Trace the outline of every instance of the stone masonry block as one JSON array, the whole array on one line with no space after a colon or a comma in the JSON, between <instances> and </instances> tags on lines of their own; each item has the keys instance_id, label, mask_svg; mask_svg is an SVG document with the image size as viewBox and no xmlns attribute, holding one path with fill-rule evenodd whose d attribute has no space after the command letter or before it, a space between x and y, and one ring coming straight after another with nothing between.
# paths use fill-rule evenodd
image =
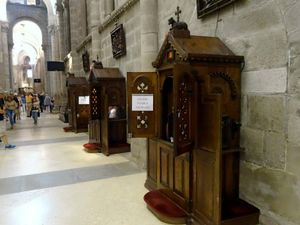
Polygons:
<instances>
[{"instance_id":1,"label":"stone masonry block","mask_svg":"<svg viewBox=\"0 0 300 225\"><path fill-rule=\"evenodd\" d=\"M140 168L146 168L146 162L147 144L147 139L145 138L131 138L131 150L132 156L138 164Z\"/></svg>"},{"instance_id":2,"label":"stone masonry block","mask_svg":"<svg viewBox=\"0 0 300 225\"><path fill-rule=\"evenodd\" d=\"M300 145L300 141L299 137L300 127L299 128L300 122L300 94L295 94L297 95L290 95L288 98L287 105L288 125L288 139L290 143L292 143Z\"/></svg>"},{"instance_id":3,"label":"stone masonry block","mask_svg":"<svg viewBox=\"0 0 300 225\"><path fill-rule=\"evenodd\" d=\"M244 9L242 13L236 14L233 16L221 17L222 21L219 27L220 28L218 32L220 35L229 39L236 38L240 36L246 36L255 34L260 35L256 33L264 33L272 27L273 30L276 26L281 30L283 30L284 26L282 19L282 15L277 5L269 1L269 4L262 4L258 7L250 8L252 7L242 8Z\"/></svg>"},{"instance_id":4,"label":"stone masonry block","mask_svg":"<svg viewBox=\"0 0 300 225\"><path fill-rule=\"evenodd\" d=\"M280 133L284 131L286 127L285 124L285 95L275 95L273 96L248 96L248 113L247 111L248 119L248 126L254 128L271 131L274 131Z\"/></svg>"},{"instance_id":5,"label":"stone masonry block","mask_svg":"<svg viewBox=\"0 0 300 225\"><path fill-rule=\"evenodd\" d=\"M296 31L288 34L290 45L290 53L291 57L299 56L300 54L300 27L299 30Z\"/></svg>"},{"instance_id":6,"label":"stone masonry block","mask_svg":"<svg viewBox=\"0 0 300 225\"><path fill-rule=\"evenodd\" d=\"M266 70L254 71L244 72L242 75L242 92L245 93L284 93L286 92L287 82L287 68L285 67L281 67L283 68L278 68Z\"/></svg>"},{"instance_id":7,"label":"stone masonry block","mask_svg":"<svg viewBox=\"0 0 300 225\"><path fill-rule=\"evenodd\" d=\"M298 210L300 207L300 191L299 193L300 180L295 176L284 171L276 169L270 169L262 167L258 167L252 164L244 162L241 162L240 171L240 189L241 197L251 200L256 205L281 217L281 221L280 225L295 223L295 224L299 224L300 219L300 215Z\"/></svg>"},{"instance_id":8,"label":"stone masonry block","mask_svg":"<svg viewBox=\"0 0 300 225\"><path fill-rule=\"evenodd\" d=\"M142 48L144 52L155 52L157 54L158 47L157 38L157 33L146 33L148 34L141 35L141 45L143 46Z\"/></svg>"},{"instance_id":9,"label":"stone masonry block","mask_svg":"<svg viewBox=\"0 0 300 225\"><path fill-rule=\"evenodd\" d=\"M288 86L288 91L290 94L299 93L300 93L299 87L300 85L300 54L299 56L291 58L290 61L290 70Z\"/></svg>"},{"instance_id":10,"label":"stone masonry block","mask_svg":"<svg viewBox=\"0 0 300 225\"><path fill-rule=\"evenodd\" d=\"M156 21L157 15L154 14L156 13L149 13L140 17L142 29L141 27L141 33L151 33L156 31L157 30L157 26L158 26ZM143 26L143 24L147 24L147 26Z\"/></svg>"},{"instance_id":11,"label":"stone masonry block","mask_svg":"<svg viewBox=\"0 0 300 225\"><path fill-rule=\"evenodd\" d=\"M127 33L126 36L126 48L129 48L128 51L130 48L131 47L136 44L136 42L134 36L134 32L129 32L131 33Z\"/></svg>"},{"instance_id":12,"label":"stone masonry block","mask_svg":"<svg viewBox=\"0 0 300 225\"><path fill-rule=\"evenodd\" d=\"M299 131L300 133L300 120L299 116L291 116L291 114L288 118L288 140L290 143L299 144L300 144Z\"/></svg>"},{"instance_id":13,"label":"stone masonry block","mask_svg":"<svg viewBox=\"0 0 300 225\"><path fill-rule=\"evenodd\" d=\"M247 124L247 103L248 105L247 100L247 95L242 95L241 98L241 122L243 126Z\"/></svg>"},{"instance_id":14,"label":"stone masonry block","mask_svg":"<svg viewBox=\"0 0 300 225\"><path fill-rule=\"evenodd\" d=\"M283 133L267 132L265 134L264 149L265 165L268 167L280 169L284 169L286 164L286 157L287 140L284 134Z\"/></svg>"},{"instance_id":15,"label":"stone masonry block","mask_svg":"<svg viewBox=\"0 0 300 225\"><path fill-rule=\"evenodd\" d=\"M298 1L296 1L296 2L289 7L288 7L284 13L284 18L286 26L287 31L288 33L293 32L297 30L299 30L299 20L300 2Z\"/></svg>"},{"instance_id":16,"label":"stone masonry block","mask_svg":"<svg viewBox=\"0 0 300 225\"><path fill-rule=\"evenodd\" d=\"M292 143L290 143L288 144L287 157L287 171L295 175L300 179L300 168L299 164L300 160L300 145Z\"/></svg>"},{"instance_id":17,"label":"stone masonry block","mask_svg":"<svg viewBox=\"0 0 300 225\"><path fill-rule=\"evenodd\" d=\"M244 71L256 71L264 69L275 68L280 68L286 66L288 59L287 48L288 50L288 45L287 38L283 27L278 29L279 28L269 29L266 33L266 31L250 33L248 35L244 36L228 38L226 36L221 38L225 43L235 54L239 55L243 55L245 58L245 66ZM273 53L276 52L276 54Z\"/></svg>"},{"instance_id":18,"label":"stone masonry block","mask_svg":"<svg viewBox=\"0 0 300 225\"><path fill-rule=\"evenodd\" d=\"M244 159L247 161L260 165L264 165L264 132L259 130L243 127L241 130L241 147L244 147L245 149Z\"/></svg>"}]
</instances>

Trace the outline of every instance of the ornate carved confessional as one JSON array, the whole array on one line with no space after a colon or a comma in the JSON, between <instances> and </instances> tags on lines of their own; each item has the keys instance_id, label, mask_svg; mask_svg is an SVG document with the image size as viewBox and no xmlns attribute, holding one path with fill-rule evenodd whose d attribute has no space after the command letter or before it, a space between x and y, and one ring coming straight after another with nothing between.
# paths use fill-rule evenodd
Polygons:
<instances>
[{"instance_id":1,"label":"ornate carved confessional","mask_svg":"<svg viewBox=\"0 0 300 225\"><path fill-rule=\"evenodd\" d=\"M147 164L147 177L145 185L150 191L144 198L149 209L163 221L171 223L184 223L196 225L258 225L259 210L253 206L239 198L239 161L241 149L239 145L240 109L240 78L244 57L234 55L217 37L191 36L185 23L169 19L172 27L163 43L157 58L153 63L157 73L128 73L128 81L129 129L134 137L148 137Z\"/></svg>"},{"instance_id":2,"label":"ornate carved confessional","mask_svg":"<svg viewBox=\"0 0 300 225\"><path fill-rule=\"evenodd\" d=\"M88 84L87 79L83 77L79 77L69 76L67 79L67 85L68 101L67 106L68 104L68 118L69 124L72 128L73 131L77 133L80 132L87 132L88 128L89 108L88 95L89 97Z\"/></svg>"},{"instance_id":3,"label":"ornate carved confessional","mask_svg":"<svg viewBox=\"0 0 300 225\"><path fill-rule=\"evenodd\" d=\"M103 68L102 64L95 62L90 70L89 83L90 107L89 134L89 143L97 144L98 150L107 155L130 151L130 146L127 142L127 132L126 103L125 79L118 68Z\"/></svg>"}]
</instances>

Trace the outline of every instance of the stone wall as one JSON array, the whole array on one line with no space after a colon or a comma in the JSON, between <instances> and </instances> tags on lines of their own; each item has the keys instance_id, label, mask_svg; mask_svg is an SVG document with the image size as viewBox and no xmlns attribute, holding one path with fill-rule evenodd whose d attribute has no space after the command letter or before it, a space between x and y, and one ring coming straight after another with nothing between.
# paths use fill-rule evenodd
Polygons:
<instances>
[{"instance_id":1,"label":"stone wall","mask_svg":"<svg viewBox=\"0 0 300 225\"><path fill-rule=\"evenodd\" d=\"M141 46L140 41L140 23L139 4L136 4L129 10L118 20L118 24L122 24L125 32L126 46L126 55L118 59L113 58L112 52L111 37L110 32L115 28L115 24L111 23L107 28L100 33L101 39L101 49L100 54L102 63L106 67L119 67L123 73L124 76L126 76L126 73L130 71L140 71L140 50Z\"/></svg>"}]
</instances>

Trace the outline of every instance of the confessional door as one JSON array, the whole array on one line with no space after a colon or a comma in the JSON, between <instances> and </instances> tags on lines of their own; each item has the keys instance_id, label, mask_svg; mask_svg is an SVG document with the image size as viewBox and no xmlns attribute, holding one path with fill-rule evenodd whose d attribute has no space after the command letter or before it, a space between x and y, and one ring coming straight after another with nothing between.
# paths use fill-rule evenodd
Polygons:
<instances>
[{"instance_id":1,"label":"confessional door","mask_svg":"<svg viewBox=\"0 0 300 225\"><path fill-rule=\"evenodd\" d=\"M158 91L157 86L157 74L154 72L129 72L127 76L128 110L128 117L129 131L133 137L152 137L157 136L157 115L160 109L157 102L156 96Z\"/></svg>"},{"instance_id":2,"label":"confessional door","mask_svg":"<svg viewBox=\"0 0 300 225\"><path fill-rule=\"evenodd\" d=\"M71 104L71 108L73 112L72 115L74 131L77 132L86 132L88 127L89 111L90 111L89 106L89 99L88 88L86 87L82 87L76 86L78 87L72 87L73 89L71 99L72 99Z\"/></svg>"},{"instance_id":3,"label":"confessional door","mask_svg":"<svg viewBox=\"0 0 300 225\"><path fill-rule=\"evenodd\" d=\"M222 154L221 150L222 146L221 139L221 126L222 122L221 113L221 95L217 94L206 94L202 93L198 93L198 101L196 104L197 121L195 121L197 125L196 140L195 147L193 151L193 189L192 200L193 204L192 209L192 213L195 223L193 224L212 224L217 225L221 224L221 204L222 200L221 193L221 162Z\"/></svg>"}]
</instances>

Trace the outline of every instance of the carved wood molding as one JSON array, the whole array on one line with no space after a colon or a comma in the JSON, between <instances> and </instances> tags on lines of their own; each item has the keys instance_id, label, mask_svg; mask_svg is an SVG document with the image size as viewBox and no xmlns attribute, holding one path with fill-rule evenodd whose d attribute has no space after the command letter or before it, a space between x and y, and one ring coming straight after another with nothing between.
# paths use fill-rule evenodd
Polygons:
<instances>
[{"instance_id":1,"label":"carved wood molding","mask_svg":"<svg viewBox=\"0 0 300 225\"><path fill-rule=\"evenodd\" d=\"M189 128L190 130L189 123L190 109L189 105L191 101L190 96L190 94L189 89L190 91L189 83L183 79L179 87L179 92L180 94L178 100L178 106L176 114L177 118L178 118L177 122L178 136L177 134L178 142L179 143L183 143L187 142L190 134L189 133Z\"/></svg>"},{"instance_id":2,"label":"carved wood molding","mask_svg":"<svg viewBox=\"0 0 300 225\"><path fill-rule=\"evenodd\" d=\"M237 97L238 93L237 85L236 85L234 80L231 77L231 76L226 73L222 72L214 72L209 74L211 77L220 78L226 81L228 84L231 91L231 98L234 99Z\"/></svg>"},{"instance_id":3,"label":"carved wood molding","mask_svg":"<svg viewBox=\"0 0 300 225\"><path fill-rule=\"evenodd\" d=\"M106 19L103 23L98 26L98 29L99 33L102 33L109 25L117 20L121 15L127 11L136 4L139 0L129 0L126 2L121 6L117 9L112 12L111 16Z\"/></svg>"}]
</instances>

